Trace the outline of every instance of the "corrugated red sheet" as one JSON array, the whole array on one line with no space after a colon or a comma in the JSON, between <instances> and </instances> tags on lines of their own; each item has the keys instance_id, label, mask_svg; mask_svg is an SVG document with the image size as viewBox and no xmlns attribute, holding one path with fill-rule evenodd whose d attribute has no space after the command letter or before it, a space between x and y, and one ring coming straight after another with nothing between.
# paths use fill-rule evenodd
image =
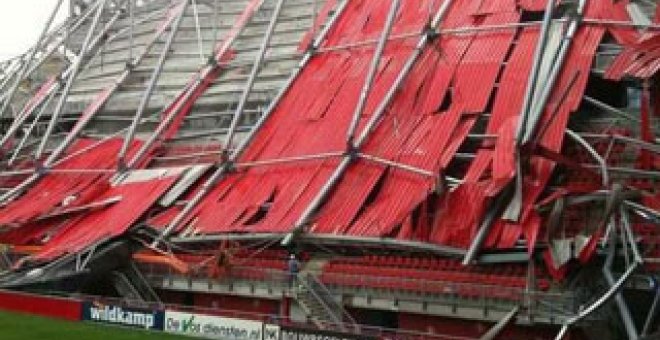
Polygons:
<instances>
[{"instance_id":1,"label":"corrugated red sheet","mask_svg":"<svg viewBox=\"0 0 660 340\"><path fill-rule=\"evenodd\" d=\"M364 160L357 160L351 165L311 223L310 231L318 233L405 238L463 247L467 246L481 221L487 205L515 175L514 138L538 35L538 28L489 31L463 35L443 35L424 51L381 121L360 152L437 173L448 167L481 112L491 110L486 134L499 136L496 140L485 142L467 171L466 182L449 194L439 198L431 209L428 204L438 179ZM247 149L241 161L264 160L341 151L345 149L345 131L351 116L374 47L360 48L317 55L303 71ZM189 217L188 226L202 233L237 232L285 232L289 230L338 164L337 158L254 168L227 176ZM569 115L577 109L589 77L592 59L606 29L598 26L584 26L579 31L540 123L542 134L534 141L540 148L558 153L561 149ZM510 247L523 236L532 249L537 239L542 219L531 209L543 192L555 166L554 161L535 155L533 147L524 174L523 214L520 223L497 221L487 242L490 247ZM325 44L329 46L374 38L382 27L387 10L373 1L352 1L331 31ZM451 8L442 27L447 28L516 23L520 20L515 1L501 0L495 5L458 0ZM389 41L364 115L360 121L359 130L364 126L410 52L415 39ZM428 4L407 2L394 27L393 34L418 30L429 16ZM587 7L587 16L591 18L611 17L612 2L604 2ZM165 224L175 213L170 212L158 221ZM310 95L308 89L318 87L326 90ZM427 213L436 210L434 219Z\"/></svg>"},{"instance_id":2,"label":"corrugated red sheet","mask_svg":"<svg viewBox=\"0 0 660 340\"><path fill-rule=\"evenodd\" d=\"M538 126L543 126L543 136L537 136L538 146L557 153L561 151L570 114L576 111L581 101L589 76L594 54L605 32L605 28L588 26L580 29L577 34L572 48L567 57L565 65ZM524 233L527 239L535 238L539 228L533 228L532 214L534 205L544 191L554 169L555 162L533 155L529 160L529 172L526 177L523 189L525 194L523 202L525 207L520 224L507 224L515 233L519 230ZM504 233L499 245L504 247L511 246L516 241L512 238L506 239ZM564 92L570 87L568 94L564 99Z\"/></svg>"},{"instance_id":3,"label":"corrugated red sheet","mask_svg":"<svg viewBox=\"0 0 660 340\"><path fill-rule=\"evenodd\" d=\"M480 33L476 35L443 37L421 57L406 83L378 127L363 148L364 153L438 173L447 166L457 149L463 142L479 113L484 111L494 88L494 84L502 66L502 62L511 45L516 30L506 30ZM382 166L375 166L366 161L358 161L350 168L325 207L321 210L316 224L313 228L314 232L374 236L391 236L395 229L413 209L425 199L437 183L437 179L423 176L399 169L387 169ZM464 22L457 25L492 25L518 22L518 12L490 14L484 18L466 17ZM451 97L451 104L441 109L443 99Z\"/></svg>"},{"instance_id":4,"label":"corrugated red sheet","mask_svg":"<svg viewBox=\"0 0 660 340\"><path fill-rule=\"evenodd\" d=\"M343 151L346 145L345 132L350 122L375 45L352 49L318 54L304 69L242 157L241 162ZM330 159L255 168L228 176L198 207L191 217L195 221L193 226L206 233L232 231L243 232L288 231L315 194L325 182L338 163L336 159ZM335 46L377 38L383 27L388 8L379 1L351 1L344 13L331 30L324 46ZM365 116L369 116L393 81L417 41L416 37L409 39L392 41L385 49L383 61L367 104ZM402 6L391 34L421 31L432 9L430 1L405 1ZM257 219L259 210L268 203L269 212ZM324 88L310 96L309 88Z\"/></svg>"},{"instance_id":5,"label":"corrugated red sheet","mask_svg":"<svg viewBox=\"0 0 660 340\"><path fill-rule=\"evenodd\" d=\"M122 140L115 138L102 143L97 146L85 152L69 158L52 169L56 172L46 175L23 195L0 209L0 226L14 228L25 224L43 215L54 213L61 209L83 205L96 200L97 195L107 189L109 179L112 174L96 172L85 172L85 169L104 170L113 170L117 167L116 156L122 146ZM85 149L98 142L91 139L80 139L71 147L70 154L76 154L81 150ZM135 152L142 143L136 141L131 145L130 152ZM67 173L61 173L61 171L74 171ZM63 205L65 200L69 201L67 205Z\"/></svg>"},{"instance_id":6,"label":"corrugated red sheet","mask_svg":"<svg viewBox=\"0 0 660 340\"><path fill-rule=\"evenodd\" d=\"M475 159L461 163L465 172L464 182L450 191L437 190L438 178L362 159L354 160L314 217L308 231L315 233L399 238L467 248L489 208L516 176L516 132L539 33L538 26L457 34L442 34L427 45L383 116L358 152L442 175L454 165L459 147L465 144L478 119L487 121L485 135L493 136L476 145ZM37 258L45 261L122 233L146 213L158 197L173 184L177 177L110 187L105 174L63 175L49 174L28 193L0 211L0 224L23 227L23 234L12 232L3 235L17 244L41 242L49 235L53 235ZM532 251L544 221L533 207L545 200L544 193L560 158L569 117L579 107L589 78L596 49L607 31L627 47L607 75L652 75L660 68L657 36L646 36L638 43L639 35L628 27L583 25L578 31L531 142L522 149L522 215L517 223L496 218L485 245L490 248L510 248L523 238ZM375 48L374 44L316 54L298 76L237 162L241 163L346 151L346 134ZM289 232L339 164L339 157L243 168L224 177L189 215L182 227L203 234L234 232L240 233ZM477 27L520 23L520 9L542 11L547 1L519 0L476 1L455 0L441 28ZM323 48L376 39L381 34L389 8L379 0L353 0L330 30ZM417 44L419 36L389 41L357 129L359 134L372 116ZM163 139L173 138L188 111L221 70L221 65L204 67L186 87L163 113L163 121L173 117L173 123L164 128ZM403 1L391 35L422 31L442 2L431 0ZM60 169L115 168L114 156L121 143L115 139L83 157L75 157L60 165ZM63 210L62 202L71 195L77 196L73 206L121 195L121 202L70 219L54 218L45 223L35 221L39 216ZM588 2L586 18L629 21L625 7L627 1ZM231 31L216 48L218 62L232 57L231 44L262 3L252 0L240 16ZM149 221L164 226L180 211L175 207ZM337 1L327 0L316 25L325 20ZM84 148L90 141L78 141L73 150ZM590 258L592 247L586 247L581 259ZM301 42L307 45L312 33ZM560 277L562 269L552 271ZM544 257L552 263L549 252Z\"/></svg>"},{"instance_id":7,"label":"corrugated red sheet","mask_svg":"<svg viewBox=\"0 0 660 340\"><path fill-rule=\"evenodd\" d=\"M23 195L0 210L0 225L15 228L0 237L15 244L45 243L44 249L34 257L39 260L49 260L68 253L74 253L103 240L120 235L133 225L176 180L178 176L112 187L109 182L113 172L101 173L92 170L106 169L113 170L117 168L116 156L122 143L122 139L111 139L63 162L54 168L55 173L47 174ZM163 127L163 134L135 165L139 168L148 164L154 152L162 143L175 135L183 119L221 70L220 65L233 56L232 45L238 35L262 4L263 0L251 0L240 14L231 29L217 46L216 57L218 64L206 66L196 74L173 102L164 110L161 125L171 123ZM73 216L39 219L75 207L82 207L90 203L100 202L115 197L122 197L120 202ZM78 121L76 128L81 126L95 114L112 92L105 88L84 112L82 119ZM71 154L95 144L93 140L78 140L70 150ZM177 6L171 7L167 15L167 23L172 21L184 3L180 2ZM144 143L134 140L127 155L130 159ZM63 170L83 170L70 173L58 173ZM168 27L161 25L157 31L161 33Z\"/></svg>"},{"instance_id":8,"label":"corrugated red sheet","mask_svg":"<svg viewBox=\"0 0 660 340\"><path fill-rule=\"evenodd\" d=\"M514 136L519 115L522 109L528 75L531 68L535 48L538 38L538 29L534 28L523 29L517 38L517 43L504 69L493 105L491 117L485 133L498 136L495 146L494 152L488 149L493 146L486 142L483 149L478 152L467 173L466 182L440 202L431 241L443 244L450 244L464 247L468 245L480 222L486 203L500 191L513 177L513 166L511 158L515 154L513 150L501 150L506 147L510 147L510 143ZM506 153L505 158L495 158L495 154ZM456 214L452 207L457 207L462 213Z\"/></svg>"},{"instance_id":9,"label":"corrugated red sheet","mask_svg":"<svg viewBox=\"0 0 660 340\"><path fill-rule=\"evenodd\" d=\"M613 80L620 80L625 76L642 79L648 79L652 77L660 71L660 33L657 32L646 37L641 41L624 49L621 53L614 61L606 71L605 78Z\"/></svg>"},{"instance_id":10,"label":"corrugated red sheet","mask_svg":"<svg viewBox=\"0 0 660 340\"><path fill-rule=\"evenodd\" d=\"M450 208L441 209L434 233L436 242L464 247L468 245L476 231L490 197L502 189L504 183L508 182L514 173L513 161L510 156L513 152L512 134L515 133L516 117L521 110L523 89L526 79L507 78L528 74L520 70L529 69L538 31L534 29L526 29L521 35L516 48L504 74L487 131L499 136L494 148L494 152L480 152L473 163L474 171L468 171L467 182L449 195L448 202L440 202L451 207L471 207L463 213L458 213ZM604 33L604 29L600 27L583 27L578 32L558 82L539 124L543 135L536 137L540 147L557 152L561 150L565 130L569 115L577 109L587 82L594 53ZM496 221L485 245L506 248L512 247L518 239L524 236L531 250L537 239L540 222L539 217L532 208L545 188L554 168L554 162L535 155L530 155L528 171L524 174L523 201L523 214L519 223L503 221ZM588 16L596 16L600 14L598 6L592 6L588 11ZM486 165L488 157L492 157L490 174ZM483 180L484 175L490 176L488 180ZM462 220L453 215L462 216Z\"/></svg>"},{"instance_id":11,"label":"corrugated red sheet","mask_svg":"<svg viewBox=\"0 0 660 340\"><path fill-rule=\"evenodd\" d=\"M179 176L171 176L154 180L132 183L110 187L96 198L102 200L114 197L120 197L121 201L106 208L90 212L76 218L71 219L61 225L56 225L57 231L54 237L46 242L41 251L35 255L33 259L45 261L54 259L63 255L76 253L96 243L121 235L137 221L156 201L160 196L176 182Z\"/></svg>"},{"instance_id":12,"label":"corrugated red sheet","mask_svg":"<svg viewBox=\"0 0 660 340\"><path fill-rule=\"evenodd\" d=\"M633 22L629 14L627 8L630 2L629 0L622 0L618 1L608 0L603 0L605 1L589 2L589 8L601 7L598 16L589 15L586 17L593 17L608 20L622 22ZM617 25L608 25L608 31L620 45L628 46L637 43L641 36L638 30L632 27L629 27Z\"/></svg>"}]
</instances>

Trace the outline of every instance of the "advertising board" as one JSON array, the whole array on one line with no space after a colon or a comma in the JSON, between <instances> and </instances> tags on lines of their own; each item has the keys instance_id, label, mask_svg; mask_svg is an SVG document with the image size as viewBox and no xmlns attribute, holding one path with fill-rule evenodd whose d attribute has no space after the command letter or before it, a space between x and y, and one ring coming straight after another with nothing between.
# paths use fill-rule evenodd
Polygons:
<instances>
[{"instance_id":1,"label":"advertising board","mask_svg":"<svg viewBox=\"0 0 660 340\"><path fill-rule=\"evenodd\" d=\"M99 302L84 302L82 310L82 320L96 322L118 325L140 328L151 330L163 330L164 313L160 311L147 310L117 306L106 304Z\"/></svg>"},{"instance_id":2,"label":"advertising board","mask_svg":"<svg viewBox=\"0 0 660 340\"><path fill-rule=\"evenodd\" d=\"M213 339L232 340L263 340L264 326L262 322L224 317L173 311L167 310L165 314L164 329L166 332ZM269 336L273 336L272 331L269 331ZM266 329L272 330L270 327Z\"/></svg>"},{"instance_id":3,"label":"advertising board","mask_svg":"<svg viewBox=\"0 0 660 340\"><path fill-rule=\"evenodd\" d=\"M360 335L336 332L292 327L283 327L280 328L280 340L375 340L378 338L364 335Z\"/></svg>"}]
</instances>

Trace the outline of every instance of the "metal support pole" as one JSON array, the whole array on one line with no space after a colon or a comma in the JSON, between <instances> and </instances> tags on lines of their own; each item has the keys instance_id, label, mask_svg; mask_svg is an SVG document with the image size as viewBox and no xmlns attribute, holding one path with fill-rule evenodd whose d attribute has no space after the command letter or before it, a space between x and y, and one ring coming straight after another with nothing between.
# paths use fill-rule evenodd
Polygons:
<instances>
[{"instance_id":1,"label":"metal support pole","mask_svg":"<svg viewBox=\"0 0 660 340\"><path fill-rule=\"evenodd\" d=\"M326 153L314 155L291 157L275 159L258 161L241 163L237 163L233 166L238 169L242 169L263 166L267 166L286 163L295 162L316 160L320 159L324 159L343 156L343 153L336 152L334 153Z\"/></svg>"},{"instance_id":2,"label":"metal support pole","mask_svg":"<svg viewBox=\"0 0 660 340\"><path fill-rule=\"evenodd\" d=\"M267 111L261 117L248 136L232 154L229 159L229 163L237 160L249 144L266 120L275 109L292 84L297 78L303 68L311 59L315 51L325 39L331 28L341 15L347 6L348 1L344 1L340 5L335 14L313 43L312 48L308 50L302 60L278 95L272 100ZM215 184L225 176L232 169L227 163L223 163L209 178L195 195L185 206L182 210L161 233L151 246L156 247L161 240L171 234L184 220L187 216L197 205L211 190Z\"/></svg>"},{"instance_id":3,"label":"metal support pole","mask_svg":"<svg viewBox=\"0 0 660 340\"><path fill-rule=\"evenodd\" d=\"M130 45L129 50L129 55L128 60L132 60L133 58L134 40L134 33L135 19L134 21L135 1L137 0L129 0L129 11L130 21L129 42Z\"/></svg>"},{"instance_id":4,"label":"metal support pole","mask_svg":"<svg viewBox=\"0 0 660 340\"><path fill-rule=\"evenodd\" d=\"M21 140L17 146L14 150L13 153L8 162L8 165L12 165L27 141L27 140L38 123L40 119L54 98L57 92L53 90L46 100L42 105L42 106L27 130Z\"/></svg>"},{"instance_id":5,"label":"metal support pole","mask_svg":"<svg viewBox=\"0 0 660 340\"><path fill-rule=\"evenodd\" d=\"M219 27L218 18L219 15L218 0L214 0L213 5L213 28L212 39L212 43L210 44L209 45L211 49L210 54L212 54L214 49L214 45L213 42L218 40L218 31Z\"/></svg>"},{"instance_id":6,"label":"metal support pole","mask_svg":"<svg viewBox=\"0 0 660 340\"><path fill-rule=\"evenodd\" d=\"M587 150L587 151L598 163L601 169L602 185L607 188L609 185L610 178L607 164L604 158L600 156L596 150L585 140L581 136L570 129L566 129L566 134Z\"/></svg>"},{"instance_id":7,"label":"metal support pole","mask_svg":"<svg viewBox=\"0 0 660 340\"><path fill-rule=\"evenodd\" d=\"M515 154L516 170L514 194L508 207L504 214L503 218L515 221L519 219L522 207L521 207L523 198L522 187L523 184L520 148L526 128L533 102L536 97L538 79L541 68L543 64L544 51L546 47L549 36L555 4L555 0L547 0L544 18L542 24L539 39L534 56L534 60L528 81L523 104L516 133L516 149Z\"/></svg>"},{"instance_id":8,"label":"metal support pole","mask_svg":"<svg viewBox=\"0 0 660 340\"><path fill-rule=\"evenodd\" d=\"M65 33L64 39L62 55L66 56L66 54L69 48L70 42L71 33L69 30L69 26L65 25ZM74 6L75 8L73 1L69 0L68 12L69 18L73 17L74 13Z\"/></svg>"},{"instance_id":9,"label":"metal support pole","mask_svg":"<svg viewBox=\"0 0 660 340\"><path fill-rule=\"evenodd\" d=\"M465 266L472 264L476 258L489 233L491 227L497 218L500 212L506 203L505 199L501 199L496 201L494 206L493 206L487 211L485 216L464 257L462 263ZM511 192L513 185L509 185L503 192Z\"/></svg>"},{"instance_id":10,"label":"metal support pole","mask_svg":"<svg viewBox=\"0 0 660 340\"><path fill-rule=\"evenodd\" d=\"M17 118L12 124L12 125L5 134L0 142L0 145L4 145L18 130L32 112L42 102L37 102L28 110L24 107L22 116ZM95 38L88 48L88 51L92 51L99 43L104 38L105 34L119 18L122 12L118 11L117 12L100 33ZM57 84L53 84L47 91L45 96L56 92L62 84L58 82ZM72 70L72 66L60 74L61 79L66 78ZM86 69L84 65L82 69Z\"/></svg>"},{"instance_id":11,"label":"metal support pole","mask_svg":"<svg viewBox=\"0 0 660 340\"><path fill-rule=\"evenodd\" d=\"M74 141L95 115L110 97L126 80L135 66L140 64L154 45L160 36L156 35L151 41L141 54L131 61L131 64L126 66L126 67L122 73L109 88L103 90L98 94L93 103L87 106L92 108L92 112L87 112L78 120L73 128L67 135L63 142L59 144L57 148L52 152L44 163L44 167L50 167L66 150Z\"/></svg>"},{"instance_id":12,"label":"metal support pole","mask_svg":"<svg viewBox=\"0 0 660 340\"><path fill-rule=\"evenodd\" d=\"M631 208L635 210L637 210L645 214L660 220L660 211L658 211L640 204L628 200L624 200L623 203ZM648 218L649 216L645 217Z\"/></svg>"},{"instance_id":13,"label":"metal support pole","mask_svg":"<svg viewBox=\"0 0 660 340\"><path fill-rule=\"evenodd\" d=\"M628 211L625 207L621 206L620 209L621 219L625 233L627 234L627 239L629 240L634 259L636 262L643 263L643 259L640 251L635 240L634 234L631 227L630 217Z\"/></svg>"},{"instance_id":14,"label":"metal support pole","mask_svg":"<svg viewBox=\"0 0 660 340\"><path fill-rule=\"evenodd\" d=\"M358 102L354 111L352 119L347 132L347 145L352 146L354 142L354 135L363 112L380 64L385 47L395 21L396 15L400 5L400 0L392 0L387 18L377 46L371 61L370 67L366 75L366 78L362 88Z\"/></svg>"},{"instance_id":15,"label":"metal support pole","mask_svg":"<svg viewBox=\"0 0 660 340\"><path fill-rule=\"evenodd\" d=\"M53 132L63 109L74 81L87 53L87 49L92 39L94 31L95 31L99 23L106 4L108 0L99 0L100 4L92 23L87 33L87 35L82 45L81 52L74 64L64 89L60 95L59 101L53 113L45 134L39 147L36 153L36 158L40 159L47 145L49 137Z\"/></svg>"},{"instance_id":16,"label":"metal support pole","mask_svg":"<svg viewBox=\"0 0 660 340\"><path fill-rule=\"evenodd\" d=\"M555 84L563 68L565 59L569 52L583 16L586 6L587 0L580 0L578 6L577 12L570 24L566 34L563 40L558 54L556 60L553 65L549 78L543 87L539 100L535 102L530 112L531 113L530 120L526 122L528 126L523 130L522 142L523 144L530 140L537 124L541 117L543 111L549 99Z\"/></svg>"},{"instance_id":17,"label":"metal support pole","mask_svg":"<svg viewBox=\"0 0 660 340\"><path fill-rule=\"evenodd\" d=\"M517 139L518 143L522 143L522 138L524 134L527 123L529 113L532 107L533 101L535 97L536 90L539 74L543 61L544 51L546 47L549 36L556 0L548 0L546 5L544 17L542 24L540 33L534 56L534 60L528 81L522 109L520 115L520 119L517 131Z\"/></svg>"},{"instance_id":18,"label":"metal support pole","mask_svg":"<svg viewBox=\"0 0 660 340\"><path fill-rule=\"evenodd\" d=\"M198 44L200 60L203 64L204 60L204 51L203 38L201 30L199 16L197 2L196 0L192 0L194 18L195 22L196 31L198 40Z\"/></svg>"},{"instance_id":19,"label":"metal support pole","mask_svg":"<svg viewBox=\"0 0 660 340\"><path fill-rule=\"evenodd\" d=\"M423 176L437 179L439 176L437 173L416 167L407 164L396 162L378 157L362 153L358 153L357 156L368 161L369 161L387 166L389 166L403 170L416 174Z\"/></svg>"},{"instance_id":20,"label":"metal support pole","mask_svg":"<svg viewBox=\"0 0 660 340\"><path fill-rule=\"evenodd\" d=\"M316 53L323 53L334 52L343 50L347 50L377 44L381 41L381 37L376 39L370 39L362 41L354 42L343 44L331 46L325 46L319 49ZM391 35L386 39L386 42L392 42L398 40L404 40L410 38L417 37L425 33L423 29L422 31L403 33Z\"/></svg>"},{"instance_id":21,"label":"metal support pole","mask_svg":"<svg viewBox=\"0 0 660 340\"><path fill-rule=\"evenodd\" d=\"M660 305L660 287L655 287L656 292L655 297L649 311L645 322L642 331L641 336L647 336L650 331L652 331L651 327L653 326L652 323L657 313L658 309Z\"/></svg>"},{"instance_id":22,"label":"metal support pole","mask_svg":"<svg viewBox=\"0 0 660 340\"><path fill-rule=\"evenodd\" d=\"M555 340L562 340L564 337L570 326L578 322L599 308L611 299L621 288L627 280L637 268L640 265L636 262L625 271L624 274L612 285L611 285L607 292L601 296L601 297L588 307L579 312L578 314L566 320L563 325L560 331L555 338Z\"/></svg>"},{"instance_id":23,"label":"metal support pole","mask_svg":"<svg viewBox=\"0 0 660 340\"><path fill-rule=\"evenodd\" d=\"M242 117L247 103L262 65L267 50L270 44L272 37L274 31L285 0L278 0L278 1L270 19L268 27L264 35L260 49L255 59L251 72L243 90L242 94L232 118L229 129L225 137L224 146L226 148L231 148L236 129L240 120Z\"/></svg>"},{"instance_id":24,"label":"metal support pole","mask_svg":"<svg viewBox=\"0 0 660 340\"><path fill-rule=\"evenodd\" d=\"M424 34L418 42L414 50L399 73L396 79L373 114L358 138L351 147L354 150L359 150L360 148L376 127L402 85L420 56L423 52L425 46L432 41L432 36L428 34ZM318 208L323 204L327 197L346 171L354 159L354 155L349 153L338 166L298 219L291 232L286 235L282 241L282 246L289 246L294 239L300 234ZM431 28L437 27L444 18L454 1L448 0L442 4L431 24Z\"/></svg>"},{"instance_id":25,"label":"metal support pole","mask_svg":"<svg viewBox=\"0 0 660 340\"><path fill-rule=\"evenodd\" d=\"M26 76L28 76L35 72L48 58L50 56L64 43L64 39L62 39L52 47L46 52L41 55L39 61L35 64L27 71ZM96 9L100 2L95 2L92 6L88 7L85 13L80 16L77 20L75 24L74 23L70 29L69 27L69 33L72 33L78 30L89 17L94 13Z\"/></svg>"},{"instance_id":26,"label":"metal support pole","mask_svg":"<svg viewBox=\"0 0 660 340\"><path fill-rule=\"evenodd\" d=\"M586 95L584 95L583 98L584 101L600 109L620 116L623 118L639 123L641 122L640 119L634 116L616 108L596 99Z\"/></svg>"},{"instance_id":27,"label":"metal support pole","mask_svg":"<svg viewBox=\"0 0 660 340\"><path fill-rule=\"evenodd\" d=\"M566 56L567 56L580 23L586 6L587 0L579 0L577 11L575 18L571 21L567 32L561 44L561 46L551 70L549 77L541 89L539 97L535 91L531 97L532 101L529 102L525 115L521 117L517 138L518 145L526 144L532 137L539 120L554 88L555 83L559 76L563 68ZM522 173L517 170L515 193L510 205L504 213L504 217L509 220L517 221L520 217L522 200ZM521 170L520 157L518 152L516 162L519 170ZM550 1L554 6L554 1Z\"/></svg>"},{"instance_id":28,"label":"metal support pole","mask_svg":"<svg viewBox=\"0 0 660 340\"><path fill-rule=\"evenodd\" d=\"M624 324L629 339L634 340L638 339L639 335L625 300L620 292L615 293L615 301L619 310L621 318ZM612 274L611 269L616 251L616 229L613 230L609 238L609 248L607 257L602 271L608 285L613 286L615 282Z\"/></svg>"},{"instance_id":29,"label":"metal support pole","mask_svg":"<svg viewBox=\"0 0 660 340\"><path fill-rule=\"evenodd\" d=\"M21 69L17 76L15 81L8 94L4 99L4 103L0 109L0 118L4 116L7 108L10 104L21 82L26 74L29 75L27 72L30 66L30 64L34 58L49 30L64 0L58 0L55 7L51 13L49 18L38 39L37 43L34 48L32 48L26 61L24 65Z\"/></svg>"},{"instance_id":30,"label":"metal support pole","mask_svg":"<svg viewBox=\"0 0 660 340\"><path fill-rule=\"evenodd\" d=\"M146 89L141 98L139 105L131 123L130 127L125 137L118 156L118 165L120 169L124 169L126 165L124 159L136 132L145 110L149 103L158 81L162 72L163 67L168 55L170 49L178 32L188 6L189 6L190 0L183 0L184 4L182 6L181 11L178 15L165 45L161 52L156 66L153 70L151 77ZM152 47L153 45L159 37L155 37L151 44ZM144 56L149 49L147 49L143 55Z\"/></svg>"},{"instance_id":31,"label":"metal support pole","mask_svg":"<svg viewBox=\"0 0 660 340\"><path fill-rule=\"evenodd\" d=\"M480 336L480 340L492 340L496 339L499 334L513 321L514 321L516 316L519 312L520 306L516 306L508 313L481 337Z\"/></svg>"}]
</instances>

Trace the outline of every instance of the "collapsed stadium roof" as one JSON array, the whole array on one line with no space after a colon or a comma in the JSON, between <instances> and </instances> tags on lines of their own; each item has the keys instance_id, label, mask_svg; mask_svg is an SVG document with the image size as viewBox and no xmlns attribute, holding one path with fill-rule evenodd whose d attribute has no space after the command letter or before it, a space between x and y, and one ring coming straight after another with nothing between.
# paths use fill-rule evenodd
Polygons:
<instances>
[{"instance_id":1,"label":"collapsed stadium roof","mask_svg":"<svg viewBox=\"0 0 660 340\"><path fill-rule=\"evenodd\" d=\"M616 276L609 275L609 287L592 305L564 319L564 330L613 297L635 270L658 275L660 223L660 147L658 141L660 110L660 7L651 1L415 0L324 0L141 1L100 0L76 2L66 23L46 31L34 48L21 57L3 64L2 107L0 240L15 254L2 281L7 286L26 284L25 270L89 256L114 240L136 239L147 249L177 256L178 251L208 250L230 241L243 245L261 241L269 247L340 249L369 254L396 250L460 259L466 270L478 264L538 263L557 280L606 255L631 258ZM628 311L624 301L619 306L623 316Z\"/></svg>"}]
</instances>

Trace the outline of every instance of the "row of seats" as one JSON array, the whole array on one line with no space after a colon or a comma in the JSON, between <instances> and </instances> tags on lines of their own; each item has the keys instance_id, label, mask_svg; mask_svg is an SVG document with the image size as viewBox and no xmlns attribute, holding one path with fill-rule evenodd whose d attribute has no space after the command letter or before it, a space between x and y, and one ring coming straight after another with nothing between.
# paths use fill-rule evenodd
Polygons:
<instances>
[{"instance_id":1,"label":"row of seats","mask_svg":"<svg viewBox=\"0 0 660 340\"><path fill-rule=\"evenodd\" d=\"M469 298L479 298L483 297L512 300L519 300L522 296L525 290L515 287L495 287L487 285L477 284L470 284L441 281L418 281L400 277L353 276L339 275L334 275L331 273L322 273L320 281L329 286L337 286L359 288L372 288L423 294L448 295L454 295Z\"/></svg>"},{"instance_id":2,"label":"row of seats","mask_svg":"<svg viewBox=\"0 0 660 340\"><path fill-rule=\"evenodd\" d=\"M526 275L528 266L513 264L506 266L482 267L471 266L467 267L463 266L460 260L454 259L448 259L421 257L387 256L381 256L371 255L371 256L348 258L334 260L325 265L329 268L338 264L349 264L403 268L442 271L457 271L475 273L494 274L520 276Z\"/></svg>"},{"instance_id":3,"label":"row of seats","mask_svg":"<svg viewBox=\"0 0 660 340\"><path fill-rule=\"evenodd\" d=\"M455 294L466 297L485 296L506 299L519 299L527 285L526 272L526 266L513 265L493 267L463 267L457 260L413 258L390 256L370 256L365 258L342 259L329 262L323 268L321 279L324 284L359 288L364 287L422 293L441 294ZM550 288L550 281L545 273L538 269L536 277L537 289L546 291Z\"/></svg>"},{"instance_id":4,"label":"row of seats","mask_svg":"<svg viewBox=\"0 0 660 340\"><path fill-rule=\"evenodd\" d=\"M259 280L263 281L276 279L274 276L278 273L287 270L287 263L284 259L270 258L235 258L232 263L230 268L232 277L249 280Z\"/></svg>"},{"instance_id":5,"label":"row of seats","mask_svg":"<svg viewBox=\"0 0 660 340\"><path fill-rule=\"evenodd\" d=\"M324 272L329 273L352 275L356 276L361 275L365 276L386 277L401 277L416 280L441 281L488 284L502 286L502 285L521 288L526 287L526 277L517 275L472 272L464 270L432 270L410 269L395 267L388 267L361 265L340 264L329 264L324 267Z\"/></svg>"}]
</instances>

